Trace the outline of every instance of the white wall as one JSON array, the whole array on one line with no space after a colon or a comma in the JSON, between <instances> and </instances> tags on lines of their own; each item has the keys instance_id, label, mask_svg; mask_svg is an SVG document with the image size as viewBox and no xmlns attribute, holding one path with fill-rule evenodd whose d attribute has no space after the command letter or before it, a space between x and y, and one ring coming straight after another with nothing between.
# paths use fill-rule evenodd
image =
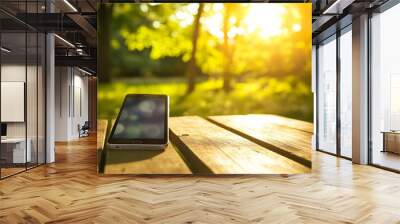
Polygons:
<instances>
[{"instance_id":1,"label":"white wall","mask_svg":"<svg viewBox=\"0 0 400 224\"><path fill-rule=\"evenodd\" d=\"M44 135L45 134L44 127L45 123L44 116L44 92L43 85L44 87L42 67L33 66L31 65L25 66L25 64L3 64L1 67L1 82L22 82L26 84L26 107L25 105L25 100L21 108L1 107L2 112L6 111L10 113L17 113L12 111L7 111L8 110L19 110L23 117L26 111L26 120L19 122L7 122L7 137L12 138L25 138L26 135L29 140L29 147L31 148L32 162L37 162L36 159L39 159L38 163L44 163L44 153L45 148ZM24 94L25 89L21 89L19 94ZM2 98L7 96L2 95Z\"/></svg>"},{"instance_id":2,"label":"white wall","mask_svg":"<svg viewBox=\"0 0 400 224\"><path fill-rule=\"evenodd\" d=\"M12 64L14 65L11 64L7 65L2 65L1 68L1 81L14 81L25 82L25 78L26 70L25 63L24 65ZM12 123L7 123L7 136L10 137L25 137L25 123L23 122L10 122ZM5 110L8 108L1 108L1 110Z\"/></svg>"},{"instance_id":3,"label":"white wall","mask_svg":"<svg viewBox=\"0 0 400 224\"><path fill-rule=\"evenodd\" d=\"M68 67L56 67L56 79L55 86L56 84L55 101L55 124L56 126L55 141L67 141L79 138L78 125L83 125L88 119L88 77L86 76L76 68Z\"/></svg>"},{"instance_id":4,"label":"white wall","mask_svg":"<svg viewBox=\"0 0 400 224\"><path fill-rule=\"evenodd\" d=\"M68 67L56 67L55 70L55 114L54 112L55 120L55 141L67 141L69 137L68 135L69 131L69 126L68 122L69 118L69 105L68 101L70 100L68 95L69 91L70 78L69 71Z\"/></svg>"}]
</instances>

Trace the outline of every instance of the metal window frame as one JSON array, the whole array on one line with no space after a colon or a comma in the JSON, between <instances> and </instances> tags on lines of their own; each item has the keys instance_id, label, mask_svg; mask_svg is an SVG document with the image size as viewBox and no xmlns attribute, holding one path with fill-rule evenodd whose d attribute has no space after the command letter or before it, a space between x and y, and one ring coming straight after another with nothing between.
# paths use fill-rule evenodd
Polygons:
<instances>
[{"instance_id":1,"label":"metal window frame","mask_svg":"<svg viewBox=\"0 0 400 224\"><path fill-rule=\"evenodd\" d=\"M316 151L322 152L331 155L342 158L348 160L352 160L352 158L342 155L341 144L341 132L342 126L341 128L340 105L341 101L340 92L341 70L340 59L341 61L340 54L340 37L346 33L351 32L351 28L352 23L350 23L341 28L339 24L340 20L335 24L336 28L336 32L319 41L316 45L316 117L317 121L316 128ZM334 153L325 150L320 148L319 139L319 121L318 123L319 115L319 82L318 84L320 74L319 73L319 55L318 51L320 44L325 42L329 42L332 41L336 41L336 62L335 60L336 66L336 84L335 82L336 88L336 152ZM331 38L333 40L328 40ZM331 37L336 36L333 38Z\"/></svg>"},{"instance_id":2,"label":"metal window frame","mask_svg":"<svg viewBox=\"0 0 400 224\"><path fill-rule=\"evenodd\" d=\"M371 21L373 17L373 13L382 13L386 11L400 3L400 0L389 0L377 8L371 9L366 11L368 14L368 22L367 39L368 43L367 66L368 66L367 73L368 86L367 105L368 109L367 114L368 118L368 122L367 126L368 130L368 159L367 164L374 167L397 173L400 173L400 170L399 170L373 163L373 153L372 130L372 64L372 28ZM337 128L339 127L339 131L337 130L337 135L336 144L337 148L336 153L331 153L319 148L319 125L317 121L316 128L316 150L321 152L345 159L351 160L353 159L342 155L341 150L338 139L341 130L340 123L340 118L336 119L337 124ZM319 87L318 83L319 77L319 59L318 52L319 44L325 41L335 34L333 34L321 40L316 43L316 83L317 81L316 90L316 117L318 120L319 110ZM342 31L347 30L345 29L353 23L350 23L343 28L339 29L340 35L336 35L336 40L337 48L340 44L340 36L344 34ZM338 112L338 104L340 108L340 92L336 92L337 102L337 110ZM340 56L337 50L337 58L339 58L340 63ZM340 73L340 66L336 74ZM336 85L340 84L337 79ZM337 116L341 114L337 112ZM338 89L340 90L340 86Z\"/></svg>"}]
</instances>

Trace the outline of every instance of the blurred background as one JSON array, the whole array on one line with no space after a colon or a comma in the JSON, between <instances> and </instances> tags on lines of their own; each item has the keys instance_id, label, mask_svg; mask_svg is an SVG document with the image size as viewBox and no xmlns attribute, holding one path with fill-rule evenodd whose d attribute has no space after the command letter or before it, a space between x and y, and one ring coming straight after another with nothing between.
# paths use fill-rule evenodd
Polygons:
<instances>
[{"instance_id":1,"label":"blurred background","mask_svg":"<svg viewBox=\"0 0 400 224\"><path fill-rule=\"evenodd\" d=\"M99 11L99 56L98 117L110 119L116 117L126 93L141 93L168 94L170 98L170 116L193 115L206 116L210 115L259 113L276 114L303 120L312 121L313 113L313 96L311 90L311 4L230 3L173 3L169 4L149 3L135 4L123 3L103 4Z\"/></svg>"}]
</instances>

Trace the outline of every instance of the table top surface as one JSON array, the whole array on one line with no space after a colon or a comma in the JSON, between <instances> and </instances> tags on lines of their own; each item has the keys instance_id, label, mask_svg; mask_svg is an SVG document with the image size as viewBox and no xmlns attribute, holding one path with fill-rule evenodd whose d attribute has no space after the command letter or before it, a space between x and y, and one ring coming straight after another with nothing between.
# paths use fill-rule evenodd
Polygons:
<instances>
[{"instance_id":1,"label":"table top surface","mask_svg":"<svg viewBox=\"0 0 400 224\"><path fill-rule=\"evenodd\" d=\"M400 134L400 131L381 131L381 133L388 134Z\"/></svg>"},{"instance_id":2,"label":"table top surface","mask_svg":"<svg viewBox=\"0 0 400 224\"><path fill-rule=\"evenodd\" d=\"M163 151L129 150L112 150L105 147L106 137L111 123L104 120L98 122L98 149L99 172L105 174L232 174L289 174L311 172L311 140L313 125L310 123L273 115L226 115L224 116L213 116L206 118L195 116L171 117L169 121L170 135L170 145Z\"/></svg>"},{"instance_id":3,"label":"table top surface","mask_svg":"<svg viewBox=\"0 0 400 224\"><path fill-rule=\"evenodd\" d=\"M2 138L1 141L1 143L20 143L26 141L24 140L30 141L30 138L24 139L26 138L19 138L9 137L5 137L7 138Z\"/></svg>"}]
</instances>

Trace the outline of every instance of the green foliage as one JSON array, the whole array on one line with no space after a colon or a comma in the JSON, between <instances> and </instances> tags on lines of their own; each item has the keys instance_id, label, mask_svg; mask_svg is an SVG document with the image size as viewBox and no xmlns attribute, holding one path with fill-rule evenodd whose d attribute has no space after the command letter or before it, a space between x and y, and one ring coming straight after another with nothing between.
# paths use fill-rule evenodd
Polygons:
<instances>
[{"instance_id":1,"label":"green foliage","mask_svg":"<svg viewBox=\"0 0 400 224\"><path fill-rule=\"evenodd\" d=\"M311 36L310 9L309 5L293 4L251 4L247 3L235 4L218 4L205 3L205 9L200 20L201 24L196 55L196 65L202 73L212 77L222 77L225 63L229 63L229 74L235 78L240 78L244 75L282 77L292 74L296 74L308 82L310 78L311 64ZM192 50L193 21L199 5L195 3L153 4L122 4L113 4L113 11L111 19L111 30L112 36L110 42L111 77L129 77L129 73L139 76L160 76L165 75L155 72L155 67L168 69L171 65L162 60L166 58L178 58L182 63L175 63L174 68L180 71L184 71ZM229 11L228 37L229 55L224 51L223 14ZM293 31L293 25L300 25L301 31ZM185 76L185 72L176 72L174 76ZM281 15L274 11L282 11Z\"/></svg>"},{"instance_id":2,"label":"green foliage","mask_svg":"<svg viewBox=\"0 0 400 224\"><path fill-rule=\"evenodd\" d=\"M118 81L108 84L100 84L98 88L98 116L101 118L115 118L125 95L131 93L169 94L170 98L170 110L171 116L192 115L206 116L211 115L234 114L248 114L252 113L277 114L302 120L312 121L312 108L313 97L308 85L300 81L294 76L289 76L283 80L279 80L274 78L265 78L236 83L231 92L227 93L221 90L222 84L222 80L210 80L199 82L195 91L189 95L185 95L185 83L183 79L131 79Z\"/></svg>"},{"instance_id":3,"label":"green foliage","mask_svg":"<svg viewBox=\"0 0 400 224\"><path fill-rule=\"evenodd\" d=\"M195 65L190 71L196 73L197 79L204 78L203 82L198 82L195 91L186 96L187 80L182 79L186 74L192 51L194 27L193 23L197 13L198 4L194 3L155 4L157 3L123 4L109 4L109 28L110 40L108 46L102 46L108 49L105 62L109 63L106 81L115 81L111 83L100 83L98 88L99 118L114 118L125 95L129 93L156 93L169 94L171 101L171 116L198 115L202 116L225 114L267 113L278 114L298 119L312 121L312 104L313 98L310 90L311 76L311 4L252 4L246 3L236 4L204 3L204 10L200 18L200 30L198 35ZM222 78L225 74L232 83L232 90L228 92L223 91ZM167 77L179 77L173 79Z\"/></svg>"}]
</instances>

